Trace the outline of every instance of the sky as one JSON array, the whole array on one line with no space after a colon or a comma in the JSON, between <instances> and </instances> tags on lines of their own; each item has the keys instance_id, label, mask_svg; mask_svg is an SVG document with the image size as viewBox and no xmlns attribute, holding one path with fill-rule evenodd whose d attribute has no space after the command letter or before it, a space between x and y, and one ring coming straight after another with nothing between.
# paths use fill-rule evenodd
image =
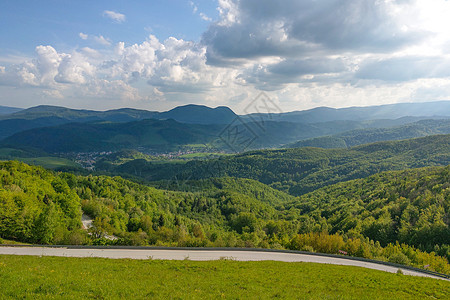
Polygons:
<instances>
[{"instance_id":1,"label":"sky","mask_svg":"<svg viewBox=\"0 0 450 300\"><path fill-rule=\"evenodd\" d=\"M302 110L320 106L339 107L376 105L403 102L423 102L450 99L450 1L442 0L248 0L140 0L133 1L76 0L1 0L0 5L0 105L26 108L42 104L101 110L128 107L162 111L190 103L213 107L228 106L238 113L244 112L262 91L282 111Z\"/></svg>"}]
</instances>

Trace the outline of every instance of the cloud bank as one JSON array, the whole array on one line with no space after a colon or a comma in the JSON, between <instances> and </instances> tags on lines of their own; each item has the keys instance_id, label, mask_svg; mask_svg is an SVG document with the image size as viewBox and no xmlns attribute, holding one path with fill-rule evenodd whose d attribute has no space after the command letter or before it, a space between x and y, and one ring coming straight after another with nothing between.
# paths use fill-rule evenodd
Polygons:
<instances>
[{"instance_id":1,"label":"cloud bank","mask_svg":"<svg viewBox=\"0 0 450 300\"><path fill-rule=\"evenodd\" d=\"M289 0L281 1L257 0L218 0L219 18L211 22L198 43L173 37L161 41L153 34L140 43L128 44L123 41L112 41L106 37L79 32L80 41L95 41L99 47L81 47L69 52L61 52L51 45L38 45L35 50L35 58L19 64L0 66L0 85L25 88L38 88L49 97L67 99L84 97L106 101L114 99L139 102L141 106L150 106L156 103L169 108L176 104L194 102L209 105L228 105L238 111L246 105L235 99L249 99L262 90L267 91L283 110L301 109L323 105L338 107L411 101L424 101L450 98L450 31L450 22L446 21L450 3L443 0L364 0L360 1L342 0ZM104 11L104 16L118 23L126 21L125 15L112 11ZM199 12L195 2L189 2L194 14ZM204 20L210 20L206 15L199 13Z\"/></svg>"}]
</instances>

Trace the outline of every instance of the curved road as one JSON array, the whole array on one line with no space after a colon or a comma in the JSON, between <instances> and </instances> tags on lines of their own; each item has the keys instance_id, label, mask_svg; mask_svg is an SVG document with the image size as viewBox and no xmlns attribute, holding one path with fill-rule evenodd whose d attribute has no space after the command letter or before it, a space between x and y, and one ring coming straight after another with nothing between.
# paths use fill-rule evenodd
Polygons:
<instances>
[{"instance_id":1,"label":"curved road","mask_svg":"<svg viewBox=\"0 0 450 300\"><path fill-rule=\"evenodd\" d=\"M343 258L330 257L295 253L272 252L256 251L222 250L202 250L170 249L104 249L53 247L14 247L2 246L0 249L0 254L11 255L57 256L70 257L96 257L118 259L128 258L129 259L149 259L174 260L182 260L186 259L198 261L225 259L230 259L240 261L258 261L267 260L289 262L305 262L355 266L395 273L400 268L374 263L354 260ZM408 275L427 277L448 280L443 278L407 269L402 269L403 274Z\"/></svg>"}]
</instances>

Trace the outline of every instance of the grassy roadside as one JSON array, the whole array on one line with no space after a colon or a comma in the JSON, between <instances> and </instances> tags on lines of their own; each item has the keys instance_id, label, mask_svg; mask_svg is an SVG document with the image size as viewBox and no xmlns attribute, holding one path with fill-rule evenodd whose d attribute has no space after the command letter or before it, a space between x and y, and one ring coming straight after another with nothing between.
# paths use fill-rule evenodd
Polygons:
<instances>
[{"instance_id":1,"label":"grassy roadside","mask_svg":"<svg viewBox=\"0 0 450 300\"><path fill-rule=\"evenodd\" d=\"M387 273L379 271L354 267L305 263L288 263L268 261L258 262L241 262L224 260L203 262L190 261L130 260L116 260L96 258L82 258L11 256L1 255L0 260L0 299L15 299L19 298L30 299L79 299L83 298L104 299L142 299L146 298L161 299L195 299L199 298L252 299L276 298L317 299L430 299L446 299L450 293L450 283L446 281Z\"/></svg>"},{"instance_id":2,"label":"grassy roadside","mask_svg":"<svg viewBox=\"0 0 450 300\"><path fill-rule=\"evenodd\" d=\"M29 245L31 244L20 242L15 241L11 240L8 240L1 238L0 239L0 244L9 245Z\"/></svg>"}]
</instances>

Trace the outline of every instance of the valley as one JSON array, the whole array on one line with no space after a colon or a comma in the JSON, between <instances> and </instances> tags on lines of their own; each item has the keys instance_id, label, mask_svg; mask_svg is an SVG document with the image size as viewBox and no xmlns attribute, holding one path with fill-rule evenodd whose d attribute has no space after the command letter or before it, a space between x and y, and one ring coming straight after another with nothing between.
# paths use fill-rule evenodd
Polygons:
<instances>
[{"instance_id":1,"label":"valley","mask_svg":"<svg viewBox=\"0 0 450 300\"><path fill-rule=\"evenodd\" d=\"M0 1L0 121L0 299L440 299L450 299L450 1L335 1L298 0L272 1L239 0L105 1Z\"/></svg>"},{"instance_id":2,"label":"valley","mask_svg":"<svg viewBox=\"0 0 450 300\"><path fill-rule=\"evenodd\" d=\"M346 131L348 123L334 131L345 130L337 135L308 139L273 149L261 149L279 127L301 132L305 128L327 128L327 122L319 126L301 123L265 122L265 134L258 137L262 141L254 144L257 149L237 153L225 148L226 142L212 132L220 129L222 125L185 124L172 120L147 119L142 121L103 123L92 122L72 123L54 127L43 127L16 133L2 141L0 171L0 235L4 241L36 244L99 245L106 246L235 247L297 250L359 257L425 269L450 275L449 183L450 143L448 119L429 119L385 128L370 128ZM157 145L152 151L141 145ZM329 148L329 140L338 144Z\"/></svg>"}]
</instances>

